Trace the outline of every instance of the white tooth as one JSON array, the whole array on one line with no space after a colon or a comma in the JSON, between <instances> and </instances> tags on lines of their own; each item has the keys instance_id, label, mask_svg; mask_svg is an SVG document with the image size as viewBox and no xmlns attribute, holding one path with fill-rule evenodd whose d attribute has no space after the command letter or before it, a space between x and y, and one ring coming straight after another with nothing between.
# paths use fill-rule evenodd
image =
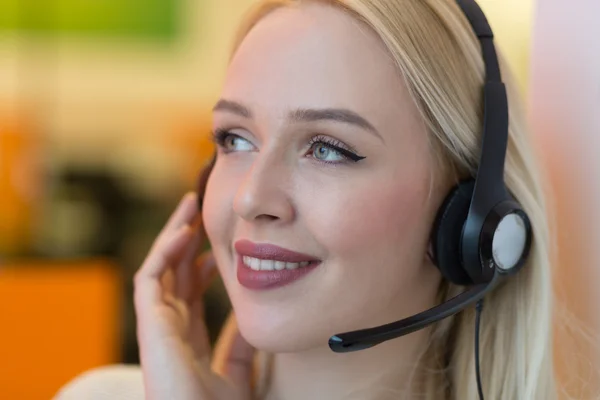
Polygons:
<instances>
[{"instance_id":1,"label":"white tooth","mask_svg":"<svg viewBox=\"0 0 600 400\"><path fill-rule=\"evenodd\" d=\"M286 268L286 263L281 261L275 261L274 266L275 270L282 270Z\"/></svg>"},{"instance_id":2,"label":"white tooth","mask_svg":"<svg viewBox=\"0 0 600 400\"><path fill-rule=\"evenodd\" d=\"M274 270L274 261L272 260L260 260L260 269L269 271L270 270Z\"/></svg>"},{"instance_id":3,"label":"white tooth","mask_svg":"<svg viewBox=\"0 0 600 400\"><path fill-rule=\"evenodd\" d=\"M242 260L244 264L252 269L257 271L262 270L266 271L279 270L287 269L292 270L302 267L308 266L311 262L306 261L298 263L287 262L271 260L264 260L248 256L243 256Z\"/></svg>"},{"instance_id":4,"label":"white tooth","mask_svg":"<svg viewBox=\"0 0 600 400\"><path fill-rule=\"evenodd\" d=\"M286 269L292 270L297 268L301 265L298 263L293 263L287 262L286 265Z\"/></svg>"}]
</instances>

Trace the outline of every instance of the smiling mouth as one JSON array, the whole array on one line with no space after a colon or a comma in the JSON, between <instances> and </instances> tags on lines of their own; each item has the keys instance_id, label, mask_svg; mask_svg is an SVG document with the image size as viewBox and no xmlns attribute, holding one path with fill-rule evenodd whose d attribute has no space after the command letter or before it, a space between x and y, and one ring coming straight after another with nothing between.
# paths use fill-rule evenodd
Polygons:
<instances>
[{"instance_id":1,"label":"smiling mouth","mask_svg":"<svg viewBox=\"0 0 600 400\"><path fill-rule=\"evenodd\" d=\"M236 276L240 285L251 290L268 290L286 286L298 281L316 269L322 263L318 261L311 262L305 261L299 263L260 259L246 256L238 256L237 271Z\"/></svg>"},{"instance_id":2,"label":"smiling mouth","mask_svg":"<svg viewBox=\"0 0 600 400\"><path fill-rule=\"evenodd\" d=\"M310 255L297 252L271 244L259 244L246 240L238 240L234 245L237 256L237 278L239 283L248 289L259 290L272 289L290 284L299 280L320 265L322 261Z\"/></svg>"},{"instance_id":3,"label":"smiling mouth","mask_svg":"<svg viewBox=\"0 0 600 400\"><path fill-rule=\"evenodd\" d=\"M257 258L248 256L242 256L242 260L244 265L256 271L280 271L285 269L288 270L294 270L299 268L303 268L308 266L317 264L317 261L290 262Z\"/></svg>"}]
</instances>

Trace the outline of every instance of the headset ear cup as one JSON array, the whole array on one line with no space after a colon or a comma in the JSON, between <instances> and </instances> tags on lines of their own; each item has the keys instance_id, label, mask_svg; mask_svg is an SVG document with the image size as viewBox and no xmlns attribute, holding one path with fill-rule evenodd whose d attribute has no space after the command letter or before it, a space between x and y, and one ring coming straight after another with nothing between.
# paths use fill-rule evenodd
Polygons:
<instances>
[{"instance_id":1,"label":"headset ear cup","mask_svg":"<svg viewBox=\"0 0 600 400\"><path fill-rule=\"evenodd\" d=\"M463 267L461 256L461 244L463 228L467 217L472 196L474 189L474 181L470 180L461 183L452 190L445 200L438 213L432 234L432 242L434 254L434 260L442 275L449 281L454 284L461 285L469 285L473 283L471 279Z\"/></svg>"}]
</instances>

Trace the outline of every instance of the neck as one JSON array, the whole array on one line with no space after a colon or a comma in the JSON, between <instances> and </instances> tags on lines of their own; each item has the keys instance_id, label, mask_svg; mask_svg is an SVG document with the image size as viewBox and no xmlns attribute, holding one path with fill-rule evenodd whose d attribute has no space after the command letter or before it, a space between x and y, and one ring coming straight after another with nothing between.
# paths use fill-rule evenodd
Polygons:
<instances>
[{"instance_id":1,"label":"neck","mask_svg":"<svg viewBox=\"0 0 600 400\"><path fill-rule=\"evenodd\" d=\"M340 354L332 352L327 346L298 353L281 353L273 355L269 389L266 396L266 400L341 399L374 400L386 394L392 398L409 398L410 386L418 382L417 367L420 363L420 357L425 349L429 331L426 329L401 338L391 340L365 350Z\"/></svg>"}]
</instances>

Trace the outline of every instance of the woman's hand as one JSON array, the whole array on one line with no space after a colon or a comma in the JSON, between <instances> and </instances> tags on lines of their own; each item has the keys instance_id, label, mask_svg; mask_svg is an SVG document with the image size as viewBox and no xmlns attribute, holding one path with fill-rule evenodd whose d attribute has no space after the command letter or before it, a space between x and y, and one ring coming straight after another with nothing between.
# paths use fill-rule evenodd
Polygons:
<instances>
[{"instance_id":1,"label":"woman's hand","mask_svg":"<svg viewBox=\"0 0 600 400\"><path fill-rule=\"evenodd\" d=\"M144 263L136 274L134 300L137 319L137 334L146 395L146 399L205 400L251 400L252 361L254 350L239 334L235 326L235 319L230 319L225 330L227 344L220 340L219 371L211 370L211 353L208 334L204 319L203 293L217 272L214 260L208 252L197 258L197 253L206 240L197 203L196 195L190 193L185 196L155 241Z\"/></svg>"}]
</instances>

